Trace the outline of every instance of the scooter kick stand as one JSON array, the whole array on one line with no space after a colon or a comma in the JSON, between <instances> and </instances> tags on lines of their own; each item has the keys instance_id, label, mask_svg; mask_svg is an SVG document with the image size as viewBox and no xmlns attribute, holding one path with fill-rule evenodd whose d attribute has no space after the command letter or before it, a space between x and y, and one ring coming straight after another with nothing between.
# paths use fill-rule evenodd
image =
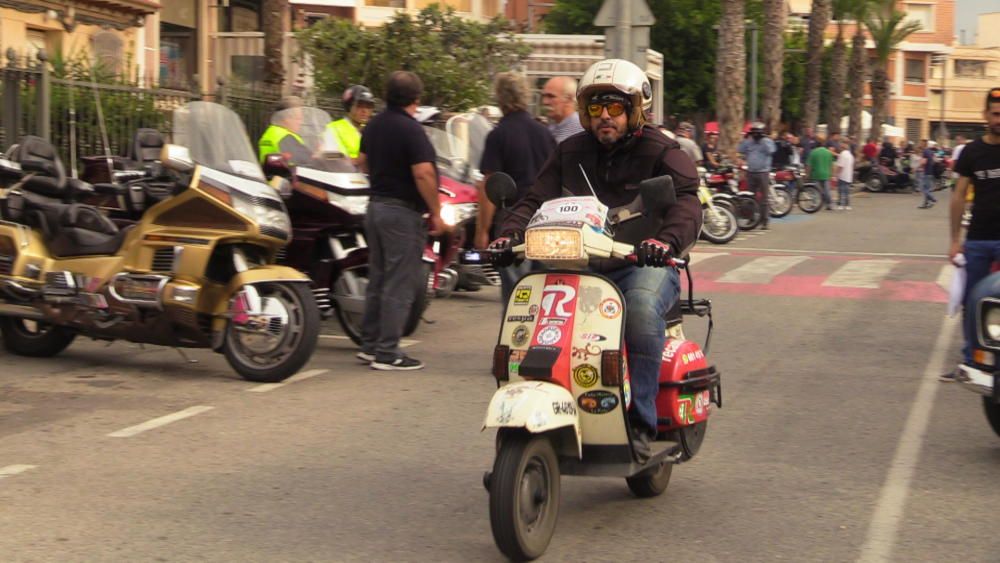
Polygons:
<instances>
[{"instance_id":1,"label":"scooter kick stand","mask_svg":"<svg viewBox=\"0 0 1000 563\"><path fill-rule=\"evenodd\" d=\"M190 364L194 364L199 363L199 360L191 358L180 348L174 348L178 353L182 357L186 363Z\"/></svg>"}]
</instances>

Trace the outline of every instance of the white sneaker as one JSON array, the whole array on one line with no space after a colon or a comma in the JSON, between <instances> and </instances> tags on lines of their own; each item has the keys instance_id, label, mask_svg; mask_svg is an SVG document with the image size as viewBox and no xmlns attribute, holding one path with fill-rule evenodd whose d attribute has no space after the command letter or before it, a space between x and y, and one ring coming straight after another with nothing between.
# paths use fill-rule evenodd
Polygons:
<instances>
[{"instance_id":1,"label":"white sneaker","mask_svg":"<svg viewBox=\"0 0 1000 563\"><path fill-rule=\"evenodd\" d=\"M839 205L834 208L837 210L843 210L844 208L845 207Z\"/></svg>"},{"instance_id":2,"label":"white sneaker","mask_svg":"<svg viewBox=\"0 0 1000 563\"><path fill-rule=\"evenodd\" d=\"M850 206L846 206L845 209L848 210L852 210L852 207Z\"/></svg>"}]
</instances>

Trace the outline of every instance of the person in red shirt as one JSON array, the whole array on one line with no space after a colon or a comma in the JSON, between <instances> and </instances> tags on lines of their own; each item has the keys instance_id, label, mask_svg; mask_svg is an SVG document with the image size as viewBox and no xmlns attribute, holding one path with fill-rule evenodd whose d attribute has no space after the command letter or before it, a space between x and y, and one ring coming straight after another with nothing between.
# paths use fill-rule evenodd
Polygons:
<instances>
[{"instance_id":1,"label":"person in red shirt","mask_svg":"<svg viewBox=\"0 0 1000 563\"><path fill-rule=\"evenodd\" d=\"M879 150L878 146L874 138L870 138L867 144L862 148L863 155L866 160L871 163L875 163Z\"/></svg>"}]
</instances>

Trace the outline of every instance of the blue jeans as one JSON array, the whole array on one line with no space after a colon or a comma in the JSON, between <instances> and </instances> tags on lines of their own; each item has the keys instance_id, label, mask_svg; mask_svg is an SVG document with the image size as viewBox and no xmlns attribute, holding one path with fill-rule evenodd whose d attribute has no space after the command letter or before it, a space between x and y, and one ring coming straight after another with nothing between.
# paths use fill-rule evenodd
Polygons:
<instances>
[{"instance_id":1,"label":"blue jeans","mask_svg":"<svg viewBox=\"0 0 1000 563\"><path fill-rule=\"evenodd\" d=\"M972 343L976 341L977 336L975 316L975 308L976 304L969 301L972 289L981 281L990 274L993 262L1000 260L1000 240L968 240L964 242L963 253L966 259L966 278L963 329L965 341L963 353L966 362L972 362Z\"/></svg>"},{"instance_id":2,"label":"blue jeans","mask_svg":"<svg viewBox=\"0 0 1000 563\"><path fill-rule=\"evenodd\" d=\"M828 179L824 180L816 179L812 181L814 181L820 189L822 194L823 204L824 202L828 210L832 208L832 200L830 188L830 180Z\"/></svg>"},{"instance_id":3,"label":"blue jeans","mask_svg":"<svg viewBox=\"0 0 1000 563\"><path fill-rule=\"evenodd\" d=\"M932 174L924 174L920 176L920 187L924 197L923 205L926 205L930 203L936 203L937 200L931 194L934 178Z\"/></svg>"},{"instance_id":4,"label":"blue jeans","mask_svg":"<svg viewBox=\"0 0 1000 563\"><path fill-rule=\"evenodd\" d=\"M850 205L850 192L851 184L843 180L838 179L838 205L846 207Z\"/></svg>"},{"instance_id":5,"label":"blue jeans","mask_svg":"<svg viewBox=\"0 0 1000 563\"><path fill-rule=\"evenodd\" d=\"M624 293L626 317L625 336L632 394L630 418L633 424L640 424L655 435L657 416L655 400L659 389L659 376L662 354L666 339L666 315L679 297L680 287L678 270L671 268L658 268L631 266L604 273Z\"/></svg>"}]
</instances>

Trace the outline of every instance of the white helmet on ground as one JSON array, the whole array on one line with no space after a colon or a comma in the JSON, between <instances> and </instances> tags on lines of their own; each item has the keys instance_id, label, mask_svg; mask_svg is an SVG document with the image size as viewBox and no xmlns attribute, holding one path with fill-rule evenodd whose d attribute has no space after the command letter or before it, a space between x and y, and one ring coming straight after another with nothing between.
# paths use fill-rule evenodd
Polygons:
<instances>
[{"instance_id":1,"label":"white helmet on ground","mask_svg":"<svg viewBox=\"0 0 1000 563\"><path fill-rule=\"evenodd\" d=\"M616 92L626 95L632 102L628 122L629 130L639 129L645 121L645 113L652 105L652 89L647 76L639 67L632 62L620 59L608 59L596 63L589 67L580 81L576 96L579 116L582 124L590 123L587 106L594 94L605 92Z\"/></svg>"}]
</instances>

